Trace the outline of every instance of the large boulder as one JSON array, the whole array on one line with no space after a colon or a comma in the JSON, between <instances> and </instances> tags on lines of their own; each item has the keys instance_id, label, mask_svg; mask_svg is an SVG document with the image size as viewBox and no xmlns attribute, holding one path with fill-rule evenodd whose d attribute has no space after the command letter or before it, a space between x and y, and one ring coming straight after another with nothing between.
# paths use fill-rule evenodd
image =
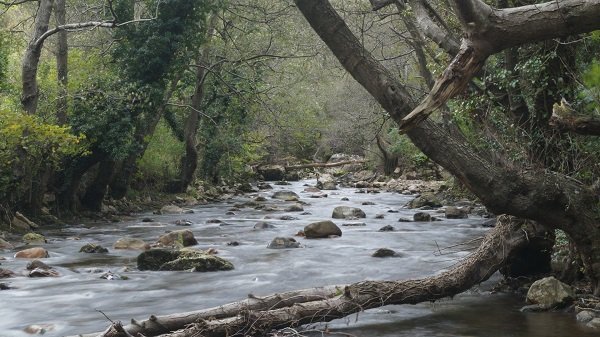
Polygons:
<instances>
[{"instance_id":1,"label":"large boulder","mask_svg":"<svg viewBox=\"0 0 600 337\"><path fill-rule=\"evenodd\" d=\"M299 248L301 247L300 243L295 240L294 238L286 237L276 237L271 241L267 247L267 248L272 249L280 249L295 248Z\"/></svg>"},{"instance_id":2,"label":"large boulder","mask_svg":"<svg viewBox=\"0 0 600 337\"><path fill-rule=\"evenodd\" d=\"M22 250L16 253L14 257L17 258L27 258L31 259L44 258L48 258L49 254L47 250L43 248L39 247L33 247L35 248L31 248L23 250Z\"/></svg>"},{"instance_id":3,"label":"large boulder","mask_svg":"<svg viewBox=\"0 0 600 337\"><path fill-rule=\"evenodd\" d=\"M562 306L575 298L575 294L572 288L568 285L561 282L553 277L547 277L542 279L541 279L534 282L529 289L527 295L527 301L531 303L535 304L544 309L549 309Z\"/></svg>"},{"instance_id":4,"label":"large boulder","mask_svg":"<svg viewBox=\"0 0 600 337\"><path fill-rule=\"evenodd\" d=\"M159 237L157 244L164 247L173 247L171 246L180 247L185 247L194 245L198 244L197 240L195 239L194 235L191 230L184 229L186 230L178 230L167 233Z\"/></svg>"},{"instance_id":5,"label":"large boulder","mask_svg":"<svg viewBox=\"0 0 600 337\"><path fill-rule=\"evenodd\" d=\"M265 181L280 181L285 179L286 171L284 167L280 165L262 165L264 166L259 166L257 169L258 174L262 175Z\"/></svg>"},{"instance_id":6,"label":"large boulder","mask_svg":"<svg viewBox=\"0 0 600 337\"><path fill-rule=\"evenodd\" d=\"M287 201L296 201L300 198L299 197L295 192L291 191L287 191L283 190L285 191L278 191L273 194L272 198Z\"/></svg>"},{"instance_id":7,"label":"large boulder","mask_svg":"<svg viewBox=\"0 0 600 337\"><path fill-rule=\"evenodd\" d=\"M342 232L340 228L334 223L331 221L327 220L325 221L321 221L312 223L308 225L304 229L304 233L307 238L326 238L332 236L342 236Z\"/></svg>"},{"instance_id":8,"label":"large boulder","mask_svg":"<svg viewBox=\"0 0 600 337\"><path fill-rule=\"evenodd\" d=\"M346 206L338 206L333 210L332 214L332 218L337 219L347 219L362 218L366 218L366 214L359 208L350 207Z\"/></svg>"},{"instance_id":9,"label":"large boulder","mask_svg":"<svg viewBox=\"0 0 600 337\"><path fill-rule=\"evenodd\" d=\"M444 211L445 213L445 217L448 219L464 219L468 218L468 208L464 207L447 206Z\"/></svg>"},{"instance_id":10,"label":"large boulder","mask_svg":"<svg viewBox=\"0 0 600 337\"><path fill-rule=\"evenodd\" d=\"M141 239L125 237L126 238L121 238L116 241L113 245L114 250L115 249L130 250L145 250L149 248L149 245Z\"/></svg>"},{"instance_id":11,"label":"large boulder","mask_svg":"<svg viewBox=\"0 0 600 337\"><path fill-rule=\"evenodd\" d=\"M230 270L234 268L231 262L214 255L208 254L206 252L193 250L172 251L163 249L153 249L140 254L137 259L138 270L171 271L180 271L187 270L195 272L204 272L213 271Z\"/></svg>"}]
</instances>

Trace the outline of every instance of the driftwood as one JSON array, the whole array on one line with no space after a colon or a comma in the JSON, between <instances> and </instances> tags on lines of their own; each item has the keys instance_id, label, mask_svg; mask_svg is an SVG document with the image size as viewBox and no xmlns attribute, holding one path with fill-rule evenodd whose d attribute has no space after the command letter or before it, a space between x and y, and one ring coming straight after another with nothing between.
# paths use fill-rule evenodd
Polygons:
<instances>
[{"instance_id":1,"label":"driftwood","mask_svg":"<svg viewBox=\"0 0 600 337\"><path fill-rule=\"evenodd\" d=\"M331 163L312 163L306 164L290 165L284 166L284 167L286 171L302 169L307 168L325 168L336 167L351 164L363 164L367 162L366 160L351 160L349 161L343 161Z\"/></svg>"},{"instance_id":2,"label":"driftwood","mask_svg":"<svg viewBox=\"0 0 600 337\"><path fill-rule=\"evenodd\" d=\"M534 223L526 222L507 216L503 216L485 238L478 249L466 258L448 270L437 275L421 279L397 281L367 281L350 284L308 289L276 294L264 297L249 296L248 299L209 309L166 316L152 316L147 320L139 322L135 321L121 329L120 323L115 323L103 332L84 336L106 337L153 336L168 337L210 337L260 335L275 329L299 326L311 323L332 321L368 309L393 304L415 304L454 296L486 280L511 258L511 254L528 243L529 239L540 235L540 230Z\"/></svg>"}]
</instances>

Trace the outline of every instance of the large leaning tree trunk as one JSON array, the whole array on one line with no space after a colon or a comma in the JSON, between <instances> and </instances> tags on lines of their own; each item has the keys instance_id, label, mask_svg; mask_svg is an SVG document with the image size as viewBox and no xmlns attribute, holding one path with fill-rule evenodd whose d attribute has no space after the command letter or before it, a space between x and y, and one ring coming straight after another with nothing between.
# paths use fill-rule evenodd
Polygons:
<instances>
[{"instance_id":1,"label":"large leaning tree trunk","mask_svg":"<svg viewBox=\"0 0 600 337\"><path fill-rule=\"evenodd\" d=\"M435 84L427 98L420 104L415 106L409 92L398 79L367 52L327 0L297 0L297 5L310 24L347 70L382 106L425 154L450 172L475 194L492 211L499 214L504 213L534 220L550 229L562 229L572 238L583 257L587 275L592 279L595 293L600 295L600 216L598 210L598 196L589 188L559 173L532 168L519 169L508 160L494 160L492 155L476 149L461 134L451 133L443 125L427 120L427 116L446 103L448 99L462 92L470 80L481 68L489 56L508 48L531 42L585 32L600 28L600 1L563 0L558 8L555 2L500 10L494 9L477 0L467 1L452 1L457 15L464 28L466 37L462 42L459 52Z\"/></svg>"},{"instance_id":2,"label":"large leaning tree trunk","mask_svg":"<svg viewBox=\"0 0 600 337\"><path fill-rule=\"evenodd\" d=\"M490 231L477 250L447 271L431 277L420 279L397 281L365 281L347 285L343 284L286 292L263 297L252 296L247 299L213 308L163 316L152 315L145 321L132 320L131 324L124 326L120 322L115 323L103 332L83 335L83 337L125 337L136 336L155 337L213 337L263 335L273 329L319 322L327 322L369 309L392 304L414 304L429 301L433 301L460 293L486 280L511 258L511 253L527 245L529 240L544 234L544 230L533 222L522 221L508 216L499 217L496 227Z\"/></svg>"}]
</instances>

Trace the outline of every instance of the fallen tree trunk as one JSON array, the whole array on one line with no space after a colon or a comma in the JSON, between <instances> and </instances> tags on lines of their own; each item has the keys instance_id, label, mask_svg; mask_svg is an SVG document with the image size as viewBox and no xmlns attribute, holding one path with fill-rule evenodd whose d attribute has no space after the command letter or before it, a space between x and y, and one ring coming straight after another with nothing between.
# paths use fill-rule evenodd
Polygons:
<instances>
[{"instance_id":1,"label":"fallen tree trunk","mask_svg":"<svg viewBox=\"0 0 600 337\"><path fill-rule=\"evenodd\" d=\"M340 318L372 308L393 304L415 304L454 296L486 280L509 260L513 252L527 244L529 240L543 232L535 223L523 221L504 215L499 220L496 227L489 233L476 251L450 269L438 275L421 279L397 281L367 281L346 285L341 285L295 291L272 295L262 298L252 296L245 300L210 309L160 317L152 316L147 321L135 322L123 328L119 322L115 323L104 332L85 336L110 337L140 336L151 337L210 337L260 335L275 329L318 322L325 322Z\"/></svg>"},{"instance_id":2,"label":"fallen tree trunk","mask_svg":"<svg viewBox=\"0 0 600 337\"><path fill-rule=\"evenodd\" d=\"M353 160L349 161L345 161L330 163L312 163L306 164L292 165L284 166L285 170L287 171L308 168L325 168L336 167L351 164L362 164L368 162L365 160Z\"/></svg>"}]
</instances>

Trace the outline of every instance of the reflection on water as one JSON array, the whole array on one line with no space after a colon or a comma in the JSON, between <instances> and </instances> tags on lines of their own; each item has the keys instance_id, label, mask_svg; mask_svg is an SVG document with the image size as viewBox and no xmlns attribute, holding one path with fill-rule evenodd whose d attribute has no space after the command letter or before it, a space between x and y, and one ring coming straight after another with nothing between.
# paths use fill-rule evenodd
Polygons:
<instances>
[{"instance_id":1,"label":"reflection on water","mask_svg":"<svg viewBox=\"0 0 600 337\"><path fill-rule=\"evenodd\" d=\"M103 330L109 323L99 311L116 320L126 321L130 319L206 308L245 298L247 294L264 295L280 291L332 284L341 284L369 279L402 279L427 276L449 267L467 254L460 245L440 256L439 249L485 235L485 230L478 225L482 219L450 220L428 223L397 222L399 218L412 217L413 211L401 208L411 197L392 193L357 194L353 188L334 191L325 199L311 199L300 182L289 186L275 186L275 190L290 189L296 191L308 204L303 207L309 214L269 212L246 208L233 215L224 215L233 204L247 201L256 196L248 196L215 204L195 207L195 214L157 216L145 214L121 223L95 223L66 228L48 229L44 234L51 240L46 246L52 256L44 262L55 267L61 274L60 278L30 279L23 277L6 280L17 289L0 292L0 337L25 336L24 327L31 324L53 324L55 329L44 336L59 336ZM372 310L330 323L330 327L358 336L499 336L593 336L592 332L578 325L570 314L525 314L518 311L522 303L509 295L491 295L487 292L475 290L451 300L413 306L393 306ZM182 228L192 229L199 243L198 248L213 248L236 266L233 271L208 273L164 272L141 272L134 269L137 252L112 250L106 256L78 253L80 247L89 242L109 247L120 237L129 236L153 242L165 231ZM309 240L297 238L306 248L285 250L266 250L266 246L275 236L291 236L311 222L330 218L333 207L342 205L360 207L366 212L365 227L341 227L344 235L338 239ZM268 215L285 215L300 218L288 221L272 219L264 220L277 227L269 230L254 230L253 225ZM2 267L23 272L28 261L11 259L13 252L3 252ZM370 256L377 248L391 248L402 254L401 258L377 259ZM128 276L127 281L111 281L100 279L100 273L110 271ZM267 197L269 205L283 209L288 203L269 198L273 191L265 191L258 194ZM192 221L192 227L176 227L173 222L182 219ZM378 232L385 225L395 226L395 232ZM206 222L211 219L220 219L232 226ZM154 223L141 223L143 217L153 217ZM227 246L230 241L239 241L239 246ZM385 219L375 219L376 214L385 214ZM361 205L368 200L376 205ZM335 221L340 225L346 221Z\"/></svg>"}]
</instances>

